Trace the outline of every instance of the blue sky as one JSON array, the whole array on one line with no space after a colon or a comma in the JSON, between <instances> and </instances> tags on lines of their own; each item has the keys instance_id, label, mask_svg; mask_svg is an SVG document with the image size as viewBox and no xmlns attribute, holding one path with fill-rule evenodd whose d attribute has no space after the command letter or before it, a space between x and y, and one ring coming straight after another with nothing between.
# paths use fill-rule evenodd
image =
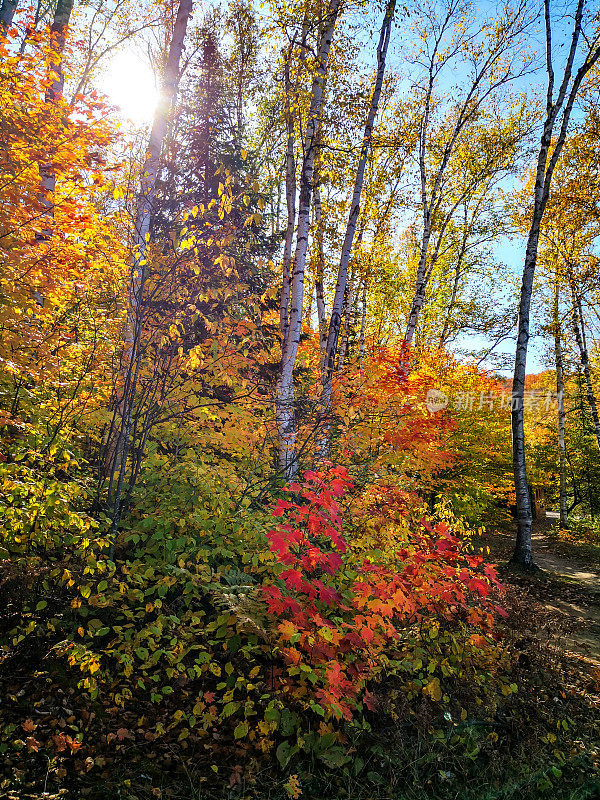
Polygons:
<instances>
[{"instance_id":1,"label":"blue sky","mask_svg":"<svg viewBox=\"0 0 600 800\"><path fill-rule=\"evenodd\" d=\"M495 249L495 256L498 262L507 266L517 279L519 286L523 267L526 241L524 237L516 236L510 239L504 238L500 241ZM544 354L547 348L547 343L543 337L535 333L537 328L536 321L537 308L534 297L531 313L532 317L531 322L532 335L529 341L527 367L527 373L538 373L548 368L544 358ZM512 369L516 340L516 329L515 336L505 340L497 347L495 352L510 356L509 368L495 370L500 374L507 377L512 376ZM483 350L491 345L491 341L480 335L463 336L458 343L460 347ZM514 295L514 287L510 286L506 296L506 304L518 304L519 297Z\"/></svg>"}]
</instances>

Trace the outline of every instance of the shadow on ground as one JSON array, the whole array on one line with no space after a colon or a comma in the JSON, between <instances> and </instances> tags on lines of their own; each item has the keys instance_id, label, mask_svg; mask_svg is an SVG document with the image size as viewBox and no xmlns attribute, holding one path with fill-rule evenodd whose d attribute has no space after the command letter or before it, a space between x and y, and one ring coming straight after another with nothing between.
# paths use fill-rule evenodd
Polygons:
<instances>
[{"instance_id":1,"label":"shadow on ground","mask_svg":"<svg viewBox=\"0 0 600 800\"><path fill-rule=\"evenodd\" d=\"M513 570L508 564L514 544L515 531L504 531L486 532L480 541L484 551L489 547L489 559L499 564L502 579L506 585L525 592L555 619L557 633L563 639L565 647L588 663L589 668L600 667L600 563L590 555L584 546L562 542L549 535L550 527L555 521L555 515L549 513L547 517L534 522L532 548L535 561L542 571L538 573L523 573Z\"/></svg>"}]
</instances>

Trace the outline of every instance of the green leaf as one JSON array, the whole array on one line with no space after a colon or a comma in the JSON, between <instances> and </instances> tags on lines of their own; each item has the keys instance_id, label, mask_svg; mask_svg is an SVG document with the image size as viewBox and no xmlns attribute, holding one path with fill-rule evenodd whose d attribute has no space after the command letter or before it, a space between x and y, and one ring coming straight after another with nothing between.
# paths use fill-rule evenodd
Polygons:
<instances>
[{"instance_id":1,"label":"green leaf","mask_svg":"<svg viewBox=\"0 0 600 800\"><path fill-rule=\"evenodd\" d=\"M359 757L358 757L354 759L353 766L354 775L357 776L361 772L364 767L364 763L365 763L363 759Z\"/></svg>"},{"instance_id":2,"label":"green leaf","mask_svg":"<svg viewBox=\"0 0 600 800\"><path fill-rule=\"evenodd\" d=\"M236 727L234 731L234 736L235 740L243 738L248 734L249 726L247 721L239 723Z\"/></svg>"},{"instance_id":3,"label":"green leaf","mask_svg":"<svg viewBox=\"0 0 600 800\"><path fill-rule=\"evenodd\" d=\"M280 717L280 712L277 708L271 707L266 709L264 716L266 721L279 723Z\"/></svg>"},{"instance_id":4,"label":"green leaf","mask_svg":"<svg viewBox=\"0 0 600 800\"><path fill-rule=\"evenodd\" d=\"M292 748L287 741L283 741L278 747L276 751L276 756L282 768L285 768L290 760L294 754L298 752L298 746L294 745Z\"/></svg>"},{"instance_id":5,"label":"green leaf","mask_svg":"<svg viewBox=\"0 0 600 800\"><path fill-rule=\"evenodd\" d=\"M281 719L280 726L282 735L288 737L296 730L298 720L297 716L286 708L283 708L281 712Z\"/></svg>"},{"instance_id":6,"label":"green leaf","mask_svg":"<svg viewBox=\"0 0 600 800\"><path fill-rule=\"evenodd\" d=\"M338 746L334 747L331 747L321 753L319 757L327 766L334 767L340 767L350 761L350 757L342 747Z\"/></svg>"}]
</instances>

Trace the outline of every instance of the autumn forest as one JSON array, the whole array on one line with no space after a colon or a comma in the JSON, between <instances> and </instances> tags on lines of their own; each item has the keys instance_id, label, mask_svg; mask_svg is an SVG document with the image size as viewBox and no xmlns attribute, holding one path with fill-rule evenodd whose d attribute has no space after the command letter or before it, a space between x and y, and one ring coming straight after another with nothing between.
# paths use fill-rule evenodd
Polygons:
<instances>
[{"instance_id":1,"label":"autumn forest","mask_svg":"<svg viewBox=\"0 0 600 800\"><path fill-rule=\"evenodd\" d=\"M263 0L0 0L0 797L10 800L342 800L584 800L600 796L600 7L598 0Z\"/></svg>"}]
</instances>

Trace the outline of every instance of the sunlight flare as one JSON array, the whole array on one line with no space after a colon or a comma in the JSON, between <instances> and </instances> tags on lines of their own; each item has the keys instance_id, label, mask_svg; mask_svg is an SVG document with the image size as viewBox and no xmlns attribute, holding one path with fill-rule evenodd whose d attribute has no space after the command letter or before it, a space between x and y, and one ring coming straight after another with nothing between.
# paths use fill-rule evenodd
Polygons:
<instances>
[{"instance_id":1,"label":"sunlight flare","mask_svg":"<svg viewBox=\"0 0 600 800\"><path fill-rule=\"evenodd\" d=\"M100 83L100 88L106 95L110 103L118 107L123 118L137 125L149 124L153 117L158 97L158 91L154 73L147 61L133 51L129 50L118 54L113 58L104 74Z\"/></svg>"}]
</instances>

